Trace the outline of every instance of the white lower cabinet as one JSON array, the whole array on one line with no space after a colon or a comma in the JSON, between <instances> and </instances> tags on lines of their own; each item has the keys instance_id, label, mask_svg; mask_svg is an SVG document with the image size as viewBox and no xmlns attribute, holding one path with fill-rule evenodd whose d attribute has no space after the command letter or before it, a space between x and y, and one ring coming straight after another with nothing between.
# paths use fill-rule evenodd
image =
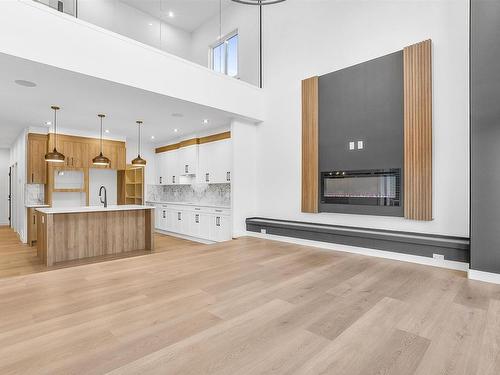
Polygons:
<instances>
[{"instance_id":1,"label":"white lower cabinet","mask_svg":"<svg viewBox=\"0 0 500 375\"><path fill-rule=\"evenodd\" d=\"M184 235L201 239L219 242L230 240L232 237L231 224L232 226L230 211L229 209L219 209L208 207L198 207L190 205L179 205L171 204L165 205L155 204L155 225L156 229Z\"/></svg>"},{"instance_id":2,"label":"white lower cabinet","mask_svg":"<svg viewBox=\"0 0 500 375\"><path fill-rule=\"evenodd\" d=\"M231 238L231 224L228 216L222 215L215 215L211 217L210 229L209 234L209 240L217 242L225 241Z\"/></svg>"}]
</instances>

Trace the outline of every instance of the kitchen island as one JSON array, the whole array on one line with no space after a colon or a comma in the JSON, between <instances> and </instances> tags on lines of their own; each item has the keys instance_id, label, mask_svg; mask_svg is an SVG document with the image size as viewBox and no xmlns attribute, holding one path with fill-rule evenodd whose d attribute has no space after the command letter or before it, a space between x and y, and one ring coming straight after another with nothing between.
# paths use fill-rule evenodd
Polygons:
<instances>
[{"instance_id":1,"label":"kitchen island","mask_svg":"<svg viewBox=\"0 0 500 375\"><path fill-rule=\"evenodd\" d=\"M37 208L38 221L37 232L37 250L39 258L49 267L56 263L86 258L113 255L139 250L154 251L154 207L139 205L120 205L104 207L98 206L51 208Z\"/></svg>"}]
</instances>

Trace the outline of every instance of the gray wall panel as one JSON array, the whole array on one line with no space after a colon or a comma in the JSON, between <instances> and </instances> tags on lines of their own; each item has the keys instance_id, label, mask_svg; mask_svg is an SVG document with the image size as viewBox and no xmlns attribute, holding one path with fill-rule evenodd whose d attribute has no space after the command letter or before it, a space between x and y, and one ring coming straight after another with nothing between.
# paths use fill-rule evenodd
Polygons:
<instances>
[{"instance_id":1,"label":"gray wall panel","mask_svg":"<svg viewBox=\"0 0 500 375\"><path fill-rule=\"evenodd\" d=\"M471 268L482 271L500 273L500 0L471 0L471 7L471 185Z\"/></svg>"},{"instance_id":2,"label":"gray wall panel","mask_svg":"<svg viewBox=\"0 0 500 375\"><path fill-rule=\"evenodd\" d=\"M398 168L403 168L403 51L394 53L334 72L319 77L319 172L342 170L356 170ZM326 204L320 203L320 211L403 216L403 209L394 207L359 206ZM348 147L348 141L364 140L364 149L352 151Z\"/></svg>"}]
</instances>

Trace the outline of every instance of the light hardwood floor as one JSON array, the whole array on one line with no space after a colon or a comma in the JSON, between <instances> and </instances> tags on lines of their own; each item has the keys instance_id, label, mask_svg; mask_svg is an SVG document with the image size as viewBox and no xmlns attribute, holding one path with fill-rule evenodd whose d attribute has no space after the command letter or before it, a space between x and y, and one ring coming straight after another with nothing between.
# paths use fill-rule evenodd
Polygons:
<instances>
[{"instance_id":1,"label":"light hardwood floor","mask_svg":"<svg viewBox=\"0 0 500 375\"><path fill-rule=\"evenodd\" d=\"M0 280L0 374L268 374L405 375L462 374L495 375L500 373L500 286L470 281L460 272L252 238L243 238L229 242L213 245L174 246L165 252L4 279Z\"/></svg>"},{"instance_id":2,"label":"light hardwood floor","mask_svg":"<svg viewBox=\"0 0 500 375\"><path fill-rule=\"evenodd\" d=\"M0 226L0 278L23 275L86 264L95 263L116 259L152 254L148 251L133 251L116 255L103 256L64 262L60 262L50 267L45 266L41 260L37 257L37 250L36 246L30 247L26 244L21 243L17 235L13 230L6 226ZM167 251L181 247L201 246L194 242L175 237L159 235L155 235L156 247L155 252Z\"/></svg>"}]
</instances>

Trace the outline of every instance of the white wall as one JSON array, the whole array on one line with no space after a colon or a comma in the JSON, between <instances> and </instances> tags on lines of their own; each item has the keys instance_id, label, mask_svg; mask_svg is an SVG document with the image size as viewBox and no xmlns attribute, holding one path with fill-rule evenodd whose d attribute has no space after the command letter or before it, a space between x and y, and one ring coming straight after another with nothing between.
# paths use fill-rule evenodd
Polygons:
<instances>
[{"instance_id":1,"label":"white wall","mask_svg":"<svg viewBox=\"0 0 500 375\"><path fill-rule=\"evenodd\" d=\"M240 4L231 4L225 8L222 14L222 37L238 29L239 47L239 78L243 81L248 82L257 86L259 83L259 16L258 7L247 6ZM218 40L219 32L219 15L206 22L193 32L191 36L191 54L190 59L198 64L209 67L209 48Z\"/></svg>"},{"instance_id":2,"label":"white wall","mask_svg":"<svg viewBox=\"0 0 500 375\"><path fill-rule=\"evenodd\" d=\"M8 194L9 194L8 190L9 176L8 177L10 162L10 149L0 149L0 225L8 225Z\"/></svg>"},{"instance_id":3,"label":"white wall","mask_svg":"<svg viewBox=\"0 0 500 375\"><path fill-rule=\"evenodd\" d=\"M264 102L260 90L254 86L232 78L221 75L197 64L73 17L56 11L44 5L27 0L0 0L0 13L2 17L0 24L0 52L115 82L223 110L253 119L262 120L264 115ZM28 19L30 27L25 27Z\"/></svg>"},{"instance_id":4,"label":"white wall","mask_svg":"<svg viewBox=\"0 0 500 375\"><path fill-rule=\"evenodd\" d=\"M190 33L175 27L120 1L112 0L79 0L78 5L78 17L83 20L129 37L133 39L173 54L183 58L189 59L191 38Z\"/></svg>"},{"instance_id":5,"label":"white wall","mask_svg":"<svg viewBox=\"0 0 500 375\"><path fill-rule=\"evenodd\" d=\"M98 169L94 169L90 168L89 171L89 206L101 206L102 204L99 197L99 190L102 185L106 188L107 201L108 205L117 205L117 170Z\"/></svg>"},{"instance_id":6,"label":"white wall","mask_svg":"<svg viewBox=\"0 0 500 375\"><path fill-rule=\"evenodd\" d=\"M311 1L289 0L284 3L266 8L265 27L265 88L267 108L266 122L260 125L257 138L258 152L258 215L267 217L346 225L464 236L469 234L469 172L468 51L468 0L432 1ZM430 38L433 42L433 201L434 221L418 222L399 218L338 214L304 214L300 213L301 179L301 80L316 75L321 75L399 50L406 46Z\"/></svg>"},{"instance_id":7,"label":"white wall","mask_svg":"<svg viewBox=\"0 0 500 375\"><path fill-rule=\"evenodd\" d=\"M231 123L232 154L233 159L231 184L233 220L233 236L237 237L245 234L246 230L245 219L256 215L257 191L257 149L257 134L258 130L257 126L253 124L235 120Z\"/></svg>"}]
</instances>

